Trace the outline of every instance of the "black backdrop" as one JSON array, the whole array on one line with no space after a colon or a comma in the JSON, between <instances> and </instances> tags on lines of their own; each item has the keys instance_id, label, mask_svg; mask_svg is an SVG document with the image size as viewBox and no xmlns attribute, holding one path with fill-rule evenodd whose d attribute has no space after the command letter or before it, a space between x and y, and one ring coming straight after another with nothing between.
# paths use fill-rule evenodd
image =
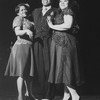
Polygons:
<instances>
[{"instance_id":1,"label":"black backdrop","mask_svg":"<svg viewBox=\"0 0 100 100\"><path fill-rule=\"evenodd\" d=\"M100 92L100 86L99 88L100 80L100 59L100 50L99 45L100 47L100 41L99 22L99 3L96 1L88 0L78 0L79 5L80 7L79 11L77 15L78 21L80 28L80 30L76 37L78 37L77 38L79 42L81 52L81 56L83 61L83 69L85 81L85 85L84 83L83 88L81 87L79 88L82 88L81 93L83 90L85 94L88 90L88 93L93 94L91 93L99 94ZM15 80L11 78L6 77L5 79L4 74L8 58L10 51L10 46L12 41L15 41L16 38L12 29L12 22L15 15L14 9L17 4L22 2L26 2L30 4L31 10L30 8L30 12L34 9L41 6L41 0L0 0L0 94L6 93L7 91L8 90L12 88L10 87L15 87L16 85ZM53 6L57 7L58 2L55 0ZM7 90L4 92L2 92L2 90ZM82 89L84 88L86 88L86 89Z\"/></svg>"}]
</instances>

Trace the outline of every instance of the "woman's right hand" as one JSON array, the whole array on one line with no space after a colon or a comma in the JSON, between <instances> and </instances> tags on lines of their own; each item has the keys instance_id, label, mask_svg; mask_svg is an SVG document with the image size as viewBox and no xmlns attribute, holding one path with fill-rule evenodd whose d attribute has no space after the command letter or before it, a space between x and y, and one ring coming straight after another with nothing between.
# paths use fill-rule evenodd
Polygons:
<instances>
[{"instance_id":1,"label":"woman's right hand","mask_svg":"<svg viewBox=\"0 0 100 100\"><path fill-rule=\"evenodd\" d=\"M30 30L28 29L27 28L26 33L29 37L31 40L33 37L33 32Z\"/></svg>"}]
</instances>

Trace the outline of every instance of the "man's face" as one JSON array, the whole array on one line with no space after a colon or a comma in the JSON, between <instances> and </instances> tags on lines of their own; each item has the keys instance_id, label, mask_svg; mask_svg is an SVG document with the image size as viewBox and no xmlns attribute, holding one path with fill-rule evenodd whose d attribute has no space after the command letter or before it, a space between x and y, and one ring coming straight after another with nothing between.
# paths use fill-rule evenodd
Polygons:
<instances>
[{"instance_id":1,"label":"man's face","mask_svg":"<svg viewBox=\"0 0 100 100\"><path fill-rule=\"evenodd\" d=\"M47 6L50 5L51 1L52 0L42 0L42 2L43 6Z\"/></svg>"}]
</instances>

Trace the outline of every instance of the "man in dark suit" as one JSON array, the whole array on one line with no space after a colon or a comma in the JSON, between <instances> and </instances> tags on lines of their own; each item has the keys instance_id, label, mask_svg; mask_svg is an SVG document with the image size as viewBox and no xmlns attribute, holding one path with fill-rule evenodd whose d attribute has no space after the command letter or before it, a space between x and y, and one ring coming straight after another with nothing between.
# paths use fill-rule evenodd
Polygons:
<instances>
[{"instance_id":1,"label":"man in dark suit","mask_svg":"<svg viewBox=\"0 0 100 100\"><path fill-rule=\"evenodd\" d=\"M52 1L50 0L41 0L43 6L40 8L35 9L32 13L34 24L35 34L34 43L33 47L34 47L35 65L36 66L39 79L41 90L43 100L44 99L50 99L52 98L51 93L55 94L51 91L53 87L52 85L54 84L52 84L48 83L48 79L50 67L50 51L51 35L51 31L47 23L47 16L49 16L51 12L55 10L55 8L52 8L51 3L52 5Z\"/></svg>"}]
</instances>

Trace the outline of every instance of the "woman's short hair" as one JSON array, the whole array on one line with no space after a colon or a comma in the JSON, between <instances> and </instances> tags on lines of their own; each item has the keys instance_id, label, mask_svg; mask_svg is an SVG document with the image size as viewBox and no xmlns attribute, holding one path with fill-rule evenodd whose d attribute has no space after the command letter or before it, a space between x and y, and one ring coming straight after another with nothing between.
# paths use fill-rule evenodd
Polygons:
<instances>
[{"instance_id":1,"label":"woman's short hair","mask_svg":"<svg viewBox=\"0 0 100 100\"><path fill-rule=\"evenodd\" d=\"M28 3L22 3L18 4L15 8L15 13L17 14L19 11L21 6L24 6L29 12L29 9L30 7Z\"/></svg>"}]
</instances>

